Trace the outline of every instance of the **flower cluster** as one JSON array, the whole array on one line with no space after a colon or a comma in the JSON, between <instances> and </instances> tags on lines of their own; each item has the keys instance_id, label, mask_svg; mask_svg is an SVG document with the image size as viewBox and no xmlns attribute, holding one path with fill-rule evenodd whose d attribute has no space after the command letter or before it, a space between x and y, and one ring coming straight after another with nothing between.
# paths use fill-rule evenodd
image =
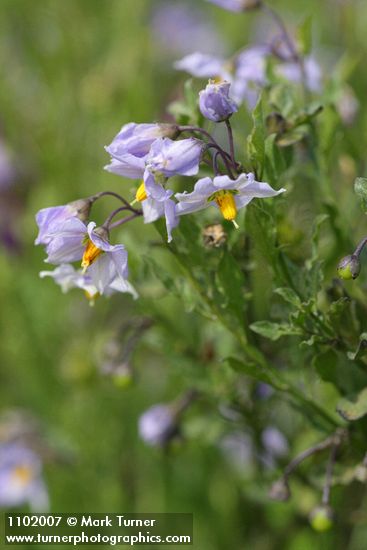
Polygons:
<instances>
[{"instance_id":1,"label":"flower cluster","mask_svg":"<svg viewBox=\"0 0 367 550\"><path fill-rule=\"evenodd\" d=\"M254 173L246 171L236 157L236 149L230 119L237 111L244 98L255 99L253 85L264 86L266 82L266 58L270 53L270 47L262 46L244 50L237 56L234 70L222 59L196 53L175 64L177 68L184 69L199 77L220 77L210 81L197 97L197 108L205 119L218 125L223 123L228 136L228 149L224 148L210 132L199 126L162 123L126 123L105 150L111 157L104 170L121 177L136 181L135 196L127 197L111 191L103 191L93 196L64 205L42 209L36 216L39 231L36 244L45 246L46 262L57 266L54 271L41 271L41 277L51 276L65 293L72 288L82 289L92 303L97 295L109 295L115 292L126 292L136 297L136 292L128 281L128 254L123 244L110 244L110 234L113 229L141 216L147 225L163 217L166 224L168 244L173 240L173 233L182 216L213 206L219 210L223 218L238 228L237 213L255 198L270 198L282 193L284 189L275 190L266 182L257 181ZM99 227L90 217L93 204L105 195L114 197L121 203ZM260 1L213 2L232 11L244 11L259 7ZM190 187L183 192L174 192L175 176L191 178ZM79 269L73 266L73 262L79 262ZM113 222L116 215L124 216ZM192 187L193 176L197 180ZM287 77L292 80L291 70ZM296 60L287 58L290 63Z\"/></svg>"}]
</instances>

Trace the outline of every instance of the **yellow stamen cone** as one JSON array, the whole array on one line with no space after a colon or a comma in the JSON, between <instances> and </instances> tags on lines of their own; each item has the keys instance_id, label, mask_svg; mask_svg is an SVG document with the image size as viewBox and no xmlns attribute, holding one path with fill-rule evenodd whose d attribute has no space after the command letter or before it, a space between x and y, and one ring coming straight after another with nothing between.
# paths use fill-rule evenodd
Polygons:
<instances>
[{"instance_id":1,"label":"yellow stamen cone","mask_svg":"<svg viewBox=\"0 0 367 550\"><path fill-rule=\"evenodd\" d=\"M237 209L235 201L234 196L231 192L224 190L217 193L216 194L215 200L224 218L229 221L234 221L237 214ZM234 225L236 226L236 222Z\"/></svg>"},{"instance_id":2,"label":"yellow stamen cone","mask_svg":"<svg viewBox=\"0 0 367 550\"><path fill-rule=\"evenodd\" d=\"M136 191L136 197L135 197L138 202L141 202L147 199L147 193L146 195L145 185L144 181L143 181Z\"/></svg>"},{"instance_id":3,"label":"yellow stamen cone","mask_svg":"<svg viewBox=\"0 0 367 550\"><path fill-rule=\"evenodd\" d=\"M81 266L83 269L83 273L85 273L86 269L96 260L103 251L96 246L89 238L83 255Z\"/></svg>"}]
</instances>

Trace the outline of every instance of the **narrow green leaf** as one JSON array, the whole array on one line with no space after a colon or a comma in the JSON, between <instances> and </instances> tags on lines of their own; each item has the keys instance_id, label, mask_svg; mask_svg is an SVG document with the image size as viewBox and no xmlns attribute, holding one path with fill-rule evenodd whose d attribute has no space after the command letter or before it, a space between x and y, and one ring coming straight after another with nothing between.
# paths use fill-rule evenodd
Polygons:
<instances>
[{"instance_id":1,"label":"narrow green leaf","mask_svg":"<svg viewBox=\"0 0 367 550\"><path fill-rule=\"evenodd\" d=\"M279 339L281 336L302 335L303 333L302 329L298 328L288 324L284 324L274 323L267 321L258 321L250 325L250 329L254 332L264 337L274 341Z\"/></svg>"}]
</instances>

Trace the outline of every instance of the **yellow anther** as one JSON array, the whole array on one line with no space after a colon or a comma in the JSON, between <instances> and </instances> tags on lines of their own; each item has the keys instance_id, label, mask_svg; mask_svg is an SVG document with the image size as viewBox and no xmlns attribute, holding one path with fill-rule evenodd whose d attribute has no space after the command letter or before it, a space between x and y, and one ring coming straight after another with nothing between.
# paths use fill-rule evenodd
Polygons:
<instances>
[{"instance_id":1,"label":"yellow anther","mask_svg":"<svg viewBox=\"0 0 367 550\"><path fill-rule=\"evenodd\" d=\"M143 181L138 188L136 192L136 196L135 197L138 202L141 202L147 199L147 193L146 195L145 185L144 181Z\"/></svg>"},{"instance_id":2,"label":"yellow anther","mask_svg":"<svg viewBox=\"0 0 367 550\"><path fill-rule=\"evenodd\" d=\"M95 301L100 295L100 293L98 292L90 292L87 290L84 291L84 292L87 299L89 303L89 305L93 307L95 305Z\"/></svg>"},{"instance_id":3,"label":"yellow anther","mask_svg":"<svg viewBox=\"0 0 367 550\"><path fill-rule=\"evenodd\" d=\"M237 214L237 209L235 200L234 195L231 191L227 190L223 190L215 193L214 199L216 202L225 220L234 221ZM237 225L235 222L235 226Z\"/></svg>"},{"instance_id":4,"label":"yellow anther","mask_svg":"<svg viewBox=\"0 0 367 550\"><path fill-rule=\"evenodd\" d=\"M88 267L96 260L103 251L96 246L89 238L83 255L81 266L83 268L83 272L85 272Z\"/></svg>"},{"instance_id":5,"label":"yellow anther","mask_svg":"<svg viewBox=\"0 0 367 550\"><path fill-rule=\"evenodd\" d=\"M33 477L33 470L28 466L22 465L16 466L13 470L12 474L16 481L22 485L26 485L30 482Z\"/></svg>"}]
</instances>

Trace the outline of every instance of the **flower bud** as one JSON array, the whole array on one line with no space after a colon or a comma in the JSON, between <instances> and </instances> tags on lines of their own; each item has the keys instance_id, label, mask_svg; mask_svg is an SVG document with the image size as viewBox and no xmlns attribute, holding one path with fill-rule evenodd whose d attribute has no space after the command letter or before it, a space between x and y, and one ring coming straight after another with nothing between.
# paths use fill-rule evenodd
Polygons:
<instances>
[{"instance_id":1,"label":"flower bud","mask_svg":"<svg viewBox=\"0 0 367 550\"><path fill-rule=\"evenodd\" d=\"M68 203L68 205L72 210L73 211L75 216L79 218L81 221L86 222L88 221L91 208L94 201L93 198L88 197L90 198L81 199Z\"/></svg>"},{"instance_id":2,"label":"flower bud","mask_svg":"<svg viewBox=\"0 0 367 550\"><path fill-rule=\"evenodd\" d=\"M206 88L199 93L199 104L200 110L204 117L215 122L221 122L227 120L232 114L238 110L236 103L229 97L229 93L230 83L225 81L217 83L210 80Z\"/></svg>"},{"instance_id":3,"label":"flower bud","mask_svg":"<svg viewBox=\"0 0 367 550\"><path fill-rule=\"evenodd\" d=\"M287 479L283 477L273 483L269 491L269 496L271 499L283 502L287 501L291 497L291 493Z\"/></svg>"},{"instance_id":4,"label":"flower bud","mask_svg":"<svg viewBox=\"0 0 367 550\"><path fill-rule=\"evenodd\" d=\"M177 125L173 124L164 123L160 123L158 124L159 128L159 137L167 137L173 140L175 140L178 136L180 134L180 130L179 130Z\"/></svg>"},{"instance_id":5,"label":"flower bud","mask_svg":"<svg viewBox=\"0 0 367 550\"><path fill-rule=\"evenodd\" d=\"M359 274L361 269L361 265L359 260L357 256L353 255L348 255L341 259L338 265L337 270L338 276L342 279L347 280L356 279Z\"/></svg>"},{"instance_id":6,"label":"flower bud","mask_svg":"<svg viewBox=\"0 0 367 550\"><path fill-rule=\"evenodd\" d=\"M332 508L326 504L322 504L314 508L311 512L309 518L310 523L312 527L315 531L322 532L329 530L333 524L333 516L334 516Z\"/></svg>"}]
</instances>

